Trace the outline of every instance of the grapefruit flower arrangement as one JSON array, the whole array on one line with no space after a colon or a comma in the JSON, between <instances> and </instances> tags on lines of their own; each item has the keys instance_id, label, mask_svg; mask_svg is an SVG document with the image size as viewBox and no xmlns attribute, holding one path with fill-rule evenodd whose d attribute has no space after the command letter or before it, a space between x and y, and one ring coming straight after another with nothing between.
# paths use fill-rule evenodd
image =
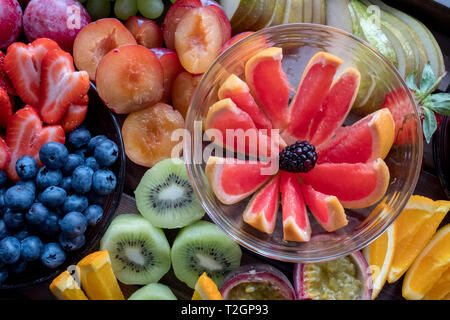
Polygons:
<instances>
[{"instance_id":1,"label":"grapefruit flower arrangement","mask_svg":"<svg viewBox=\"0 0 450 320\"><path fill-rule=\"evenodd\" d=\"M219 101L209 107L204 130L212 129L221 134L211 137L215 144L234 151L242 150L247 155L259 154L268 149L266 160L244 160L214 156L209 157L205 170L209 182L217 198L224 204L234 204L252 195L243 215L243 221L266 234L273 234L281 197L283 232L283 239L287 241L306 242L312 237L307 207L322 228L329 232L342 228L348 224L344 208L365 208L377 203L386 192L390 177L389 170L384 161L394 141L395 123L389 108L383 108L368 115L350 126L342 126L351 109L359 88L360 72L351 66L335 77L337 71L343 62L339 57L325 52L318 52L311 58L302 75L294 96L290 99L291 86L282 68L282 48L272 47L260 51L245 63L245 81L235 75L230 75L218 90ZM227 137L227 130L256 131L254 143L245 140L243 149L237 133L232 140ZM267 174L269 167L277 160L279 165L275 173ZM273 129L278 129L279 136L275 135Z\"/></svg>"}]
</instances>

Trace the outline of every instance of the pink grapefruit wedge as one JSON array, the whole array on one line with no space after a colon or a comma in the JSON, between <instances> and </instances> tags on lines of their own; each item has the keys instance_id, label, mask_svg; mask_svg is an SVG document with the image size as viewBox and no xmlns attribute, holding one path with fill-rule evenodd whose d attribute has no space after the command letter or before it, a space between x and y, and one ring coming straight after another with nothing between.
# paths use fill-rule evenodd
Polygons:
<instances>
[{"instance_id":1,"label":"pink grapefruit wedge","mask_svg":"<svg viewBox=\"0 0 450 320\"><path fill-rule=\"evenodd\" d=\"M263 187L253 195L244 212L243 217L244 222L259 230L268 234L272 234L275 227L277 214L279 206L279 175L276 175Z\"/></svg>"},{"instance_id":2,"label":"pink grapefruit wedge","mask_svg":"<svg viewBox=\"0 0 450 320\"><path fill-rule=\"evenodd\" d=\"M247 161L230 158L222 158L211 156L208 160L206 165L205 172L208 180L215 194L220 201L225 204L234 204L246 198L257 190L269 180L272 176L264 174L264 169L269 167L271 165L257 161Z\"/></svg>"},{"instance_id":3,"label":"pink grapefruit wedge","mask_svg":"<svg viewBox=\"0 0 450 320\"><path fill-rule=\"evenodd\" d=\"M343 206L335 196L326 195L315 190L310 185L302 184L301 188L305 201L311 212L317 221L326 231L331 232L341 228L347 225L348 223Z\"/></svg>"},{"instance_id":4,"label":"pink grapefruit wedge","mask_svg":"<svg viewBox=\"0 0 450 320\"><path fill-rule=\"evenodd\" d=\"M282 208L283 234L284 240L288 241L305 242L310 240L311 234L311 230L305 202L302 193L298 175L286 172L281 172L281 178L280 185Z\"/></svg>"},{"instance_id":5,"label":"pink grapefruit wedge","mask_svg":"<svg viewBox=\"0 0 450 320\"><path fill-rule=\"evenodd\" d=\"M350 164L346 163L328 163L316 164L315 168L309 172L300 174L304 182L310 185L316 190L327 195L335 195L345 208L364 208L372 205L379 201L386 192L389 182L389 170L383 159L379 158L371 162Z\"/></svg>"}]
</instances>

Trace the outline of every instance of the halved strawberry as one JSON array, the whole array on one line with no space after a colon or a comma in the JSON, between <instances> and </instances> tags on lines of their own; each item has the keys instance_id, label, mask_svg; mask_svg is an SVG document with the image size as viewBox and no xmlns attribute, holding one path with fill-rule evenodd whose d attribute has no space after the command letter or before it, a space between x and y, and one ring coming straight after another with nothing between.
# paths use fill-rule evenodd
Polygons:
<instances>
[{"instance_id":1,"label":"halved strawberry","mask_svg":"<svg viewBox=\"0 0 450 320\"><path fill-rule=\"evenodd\" d=\"M4 53L0 51L0 88L2 88L10 94L12 95L16 95L16 92L12 84L12 83L4 69L4 61L5 55Z\"/></svg>"},{"instance_id":2,"label":"halved strawberry","mask_svg":"<svg viewBox=\"0 0 450 320\"><path fill-rule=\"evenodd\" d=\"M51 124L60 123L70 104L80 100L89 91L89 74L85 71L75 72L72 55L62 50L55 49L49 51L44 58L42 62L40 97L40 102L39 106L40 114L44 122Z\"/></svg>"},{"instance_id":3,"label":"halved strawberry","mask_svg":"<svg viewBox=\"0 0 450 320\"><path fill-rule=\"evenodd\" d=\"M52 40L43 38L34 41L30 44L26 45L26 44L17 42L10 45L7 51L4 62L4 68L16 91L20 98L27 104L35 107L39 107L41 73L41 68L42 60L49 50L55 49L59 48L58 44Z\"/></svg>"},{"instance_id":4,"label":"halved strawberry","mask_svg":"<svg viewBox=\"0 0 450 320\"><path fill-rule=\"evenodd\" d=\"M40 133L38 138L39 144L39 149L44 144L51 141L58 142L62 144L66 143L65 142L65 132L61 126L62 125L50 125L43 127L43 128ZM37 162L40 162L39 158Z\"/></svg>"},{"instance_id":5,"label":"halved strawberry","mask_svg":"<svg viewBox=\"0 0 450 320\"><path fill-rule=\"evenodd\" d=\"M61 122L61 125L65 132L71 132L82 124L85 119L88 109L88 103L89 99L87 94L79 101L71 104L67 110Z\"/></svg>"},{"instance_id":6,"label":"halved strawberry","mask_svg":"<svg viewBox=\"0 0 450 320\"><path fill-rule=\"evenodd\" d=\"M0 87L0 128L6 128L7 123L9 118L12 114L12 105L8 94L7 91Z\"/></svg>"},{"instance_id":7,"label":"halved strawberry","mask_svg":"<svg viewBox=\"0 0 450 320\"><path fill-rule=\"evenodd\" d=\"M6 168L10 162L11 156L9 149L6 143L2 137L0 137L0 170L2 170Z\"/></svg>"}]
</instances>

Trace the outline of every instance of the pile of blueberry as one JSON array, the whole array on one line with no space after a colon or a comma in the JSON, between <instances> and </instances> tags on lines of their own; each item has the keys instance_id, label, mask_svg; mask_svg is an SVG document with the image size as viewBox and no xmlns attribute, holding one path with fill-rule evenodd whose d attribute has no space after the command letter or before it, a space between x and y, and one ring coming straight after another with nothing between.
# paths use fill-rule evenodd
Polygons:
<instances>
[{"instance_id":1,"label":"pile of blueberry","mask_svg":"<svg viewBox=\"0 0 450 320\"><path fill-rule=\"evenodd\" d=\"M37 160L30 156L22 156L16 163L16 170L20 180L14 184L8 180L4 171L0 170L0 284L5 281L9 273L23 273L31 262L39 262L48 268L56 268L65 262L67 252L78 250L85 244L86 239L84 234L88 226L95 226L103 217L102 205L105 197L116 189L117 179L113 172L108 169L117 160L119 153L117 145L103 135L93 137L83 125L69 134L67 141L69 147L57 142L50 142L43 145L39 153L39 158L43 165L39 170Z\"/></svg>"}]
</instances>

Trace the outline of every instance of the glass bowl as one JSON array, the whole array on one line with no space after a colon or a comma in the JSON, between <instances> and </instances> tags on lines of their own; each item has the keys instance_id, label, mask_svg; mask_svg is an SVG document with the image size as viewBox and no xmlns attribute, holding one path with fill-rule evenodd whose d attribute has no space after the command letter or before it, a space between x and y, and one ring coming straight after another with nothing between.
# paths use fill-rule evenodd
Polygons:
<instances>
[{"instance_id":1,"label":"glass bowl","mask_svg":"<svg viewBox=\"0 0 450 320\"><path fill-rule=\"evenodd\" d=\"M204 75L191 102L185 125L192 139L184 139L184 156L193 187L210 218L241 245L259 254L273 259L290 262L315 262L333 259L363 248L383 233L394 221L404 207L415 188L420 171L423 152L422 131L417 107L404 81L389 61L367 43L343 31L326 26L311 24L288 24L261 30L239 41L220 55ZM206 177L204 169L207 160L197 151L211 142L201 142L202 133L197 121L204 121L209 107L218 100L217 93L220 86L230 74L243 75L245 63L250 57L262 50L272 46L281 47L283 51L283 68L292 84L295 88L307 63L316 52L325 51L336 55L345 61L336 74L350 66L356 67L361 73L361 88L365 80L371 93L369 102L379 101L377 107L381 107L385 95L395 89L404 89L413 107L412 114L406 116L416 121L417 129L412 132L414 143L393 147L385 160L390 172L390 182L385 196L379 203L365 209L345 209L349 222L347 226L332 233L335 237L319 242L289 242L283 240L281 215L279 211L275 231L270 235L261 232L246 224L243 220L242 215L250 197L234 205L224 205L217 199ZM352 124L361 118L360 108L349 113L344 125ZM325 232L310 214L312 235Z\"/></svg>"},{"instance_id":2,"label":"glass bowl","mask_svg":"<svg viewBox=\"0 0 450 320\"><path fill-rule=\"evenodd\" d=\"M84 246L78 250L73 252L67 252L67 257L64 263L60 266L54 269L49 269L41 265L39 261L29 263L25 272L17 275L10 272L8 279L0 285L0 291L12 291L20 289L25 289L51 280L65 270L70 270L70 266L74 265L91 251L95 248L101 238L109 225L119 204L123 190L125 178L125 156L121 132L119 125L111 111L105 106L99 97L95 88L92 84L89 93L89 104L88 113L86 117L85 123L93 136L103 134L116 143L119 149L119 155L117 160L110 169L117 176L117 186L114 192L105 197L103 205L103 217L99 223L95 226L88 226L85 234L86 238L86 242Z\"/></svg>"}]
</instances>

